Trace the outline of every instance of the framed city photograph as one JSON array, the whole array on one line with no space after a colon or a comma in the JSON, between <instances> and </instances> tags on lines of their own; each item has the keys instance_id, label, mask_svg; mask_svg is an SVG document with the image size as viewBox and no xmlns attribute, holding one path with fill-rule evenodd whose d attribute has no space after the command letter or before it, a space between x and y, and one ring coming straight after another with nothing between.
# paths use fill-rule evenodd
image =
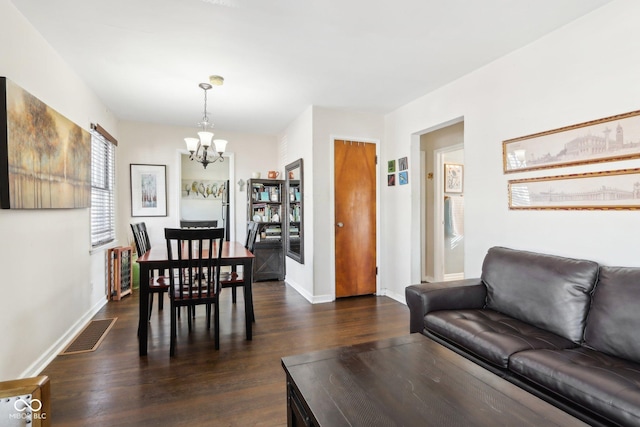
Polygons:
<instances>
[{"instance_id":1,"label":"framed city photograph","mask_svg":"<svg viewBox=\"0 0 640 427\"><path fill-rule=\"evenodd\" d=\"M640 209L640 168L611 171L586 173L516 180L508 181L509 208L513 210L532 209L581 210L635 210Z\"/></svg>"},{"instance_id":2,"label":"framed city photograph","mask_svg":"<svg viewBox=\"0 0 640 427\"><path fill-rule=\"evenodd\" d=\"M503 141L503 168L505 173L579 165L593 163L615 161L640 157L640 110L539 133Z\"/></svg>"},{"instance_id":3,"label":"framed city photograph","mask_svg":"<svg viewBox=\"0 0 640 427\"><path fill-rule=\"evenodd\" d=\"M444 188L445 193L463 193L463 165L459 164L445 164L444 167L445 171Z\"/></svg>"},{"instance_id":4,"label":"framed city photograph","mask_svg":"<svg viewBox=\"0 0 640 427\"><path fill-rule=\"evenodd\" d=\"M131 194L131 208L132 217L142 217L167 216L166 179L166 165L135 164L130 164Z\"/></svg>"}]
</instances>

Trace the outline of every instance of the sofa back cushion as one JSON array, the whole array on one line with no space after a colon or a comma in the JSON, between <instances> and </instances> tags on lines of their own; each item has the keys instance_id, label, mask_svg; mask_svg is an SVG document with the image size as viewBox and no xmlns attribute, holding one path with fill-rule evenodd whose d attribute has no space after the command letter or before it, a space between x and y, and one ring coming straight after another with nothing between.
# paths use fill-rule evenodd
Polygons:
<instances>
[{"instance_id":1,"label":"sofa back cushion","mask_svg":"<svg viewBox=\"0 0 640 427\"><path fill-rule=\"evenodd\" d=\"M598 264L591 261L574 259L497 247L489 249L483 264L482 279L487 288L486 307L505 314L556 334L577 344L582 341L588 309L590 304L590 295L596 283L598 272Z\"/></svg>"},{"instance_id":2,"label":"sofa back cushion","mask_svg":"<svg viewBox=\"0 0 640 427\"><path fill-rule=\"evenodd\" d=\"M624 267L603 267L600 270L598 282L593 297L592 305L587 320L585 335L585 345L595 350L614 356L637 362L640 362L640 268Z\"/></svg>"}]
</instances>

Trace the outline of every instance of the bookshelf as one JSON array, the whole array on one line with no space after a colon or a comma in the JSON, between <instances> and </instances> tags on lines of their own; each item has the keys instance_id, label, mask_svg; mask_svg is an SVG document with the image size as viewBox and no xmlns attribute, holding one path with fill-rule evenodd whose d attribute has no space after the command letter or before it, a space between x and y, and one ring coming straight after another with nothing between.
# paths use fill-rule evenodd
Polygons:
<instances>
[{"instance_id":1,"label":"bookshelf","mask_svg":"<svg viewBox=\"0 0 640 427\"><path fill-rule=\"evenodd\" d=\"M249 179L247 189L247 220L253 220L259 224L254 253L255 257L253 277L255 281L268 280L284 280L285 273L284 252L282 237L284 215L283 194L284 181L269 179Z\"/></svg>"}]
</instances>

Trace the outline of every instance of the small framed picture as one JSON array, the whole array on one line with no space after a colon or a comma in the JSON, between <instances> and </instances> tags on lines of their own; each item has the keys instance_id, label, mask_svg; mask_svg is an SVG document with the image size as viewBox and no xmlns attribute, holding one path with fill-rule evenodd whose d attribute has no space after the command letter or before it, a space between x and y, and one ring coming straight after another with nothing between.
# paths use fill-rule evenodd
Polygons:
<instances>
[{"instance_id":1,"label":"small framed picture","mask_svg":"<svg viewBox=\"0 0 640 427\"><path fill-rule=\"evenodd\" d=\"M394 160L389 160L388 163L388 173L392 173L396 172L396 161Z\"/></svg>"},{"instance_id":2,"label":"small framed picture","mask_svg":"<svg viewBox=\"0 0 640 427\"><path fill-rule=\"evenodd\" d=\"M395 173L393 174L389 174L388 177L388 186L395 186L396 179L395 178Z\"/></svg>"},{"instance_id":3,"label":"small framed picture","mask_svg":"<svg viewBox=\"0 0 640 427\"><path fill-rule=\"evenodd\" d=\"M408 172L406 171L401 171L403 172L399 172L398 177L399 175L399 185L404 185L408 184Z\"/></svg>"},{"instance_id":4,"label":"small framed picture","mask_svg":"<svg viewBox=\"0 0 640 427\"><path fill-rule=\"evenodd\" d=\"M167 216L166 179L166 165L135 164L130 164L131 193L131 201L132 217L140 217Z\"/></svg>"},{"instance_id":5,"label":"small framed picture","mask_svg":"<svg viewBox=\"0 0 640 427\"><path fill-rule=\"evenodd\" d=\"M398 166L400 171L407 170L408 168L408 159L407 157L403 157L399 159L398 160Z\"/></svg>"},{"instance_id":6,"label":"small framed picture","mask_svg":"<svg viewBox=\"0 0 640 427\"><path fill-rule=\"evenodd\" d=\"M463 193L463 165L459 164L445 164L445 174L444 189L445 193Z\"/></svg>"}]
</instances>

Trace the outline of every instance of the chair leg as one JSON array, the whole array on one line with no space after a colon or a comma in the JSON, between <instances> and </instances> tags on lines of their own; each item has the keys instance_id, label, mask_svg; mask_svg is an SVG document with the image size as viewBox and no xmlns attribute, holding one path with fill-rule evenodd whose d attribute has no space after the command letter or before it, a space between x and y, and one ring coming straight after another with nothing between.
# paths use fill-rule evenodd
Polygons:
<instances>
[{"instance_id":1,"label":"chair leg","mask_svg":"<svg viewBox=\"0 0 640 427\"><path fill-rule=\"evenodd\" d=\"M149 315L148 320L152 319L151 318L152 309L153 305L154 294L155 293L151 292L149 294Z\"/></svg>"},{"instance_id":2,"label":"chair leg","mask_svg":"<svg viewBox=\"0 0 640 427\"><path fill-rule=\"evenodd\" d=\"M220 340L219 315L219 302L217 299L214 305L214 322L215 344L215 349L219 351L220 344Z\"/></svg>"},{"instance_id":3,"label":"chair leg","mask_svg":"<svg viewBox=\"0 0 640 427\"><path fill-rule=\"evenodd\" d=\"M233 285L235 286L232 286L232 303L235 304L236 304L237 300L237 286Z\"/></svg>"},{"instance_id":4,"label":"chair leg","mask_svg":"<svg viewBox=\"0 0 640 427\"><path fill-rule=\"evenodd\" d=\"M175 356L176 345L177 333L177 324L176 315L180 308L172 305L171 310L171 332L170 341L170 357Z\"/></svg>"},{"instance_id":5,"label":"chair leg","mask_svg":"<svg viewBox=\"0 0 640 427\"><path fill-rule=\"evenodd\" d=\"M207 327L208 331L210 329L211 321L211 304L207 304L206 309L206 319Z\"/></svg>"},{"instance_id":6,"label":"chair leg","mask_svg":"<svg viewBox=\"0 0 640 427\"><path fill-rule=\"evenodd\" d=\"M193 307L191 306L187 306L187 310L188 328L189 332L191 331L192 327L192 321L191 310L193 310Z\"/></svg>"},{"instance_id":7,"label":"chair leg","mask_svg":"<svg viewBox=\"0 0 640 427\"><path fill-rule=\"evenodd\" d=\"M159 310L163 310L164 295L166 291L165 290L161 290L163 291L159 292L158 303L158 308Z\"/></svg>"}]
</instances>

